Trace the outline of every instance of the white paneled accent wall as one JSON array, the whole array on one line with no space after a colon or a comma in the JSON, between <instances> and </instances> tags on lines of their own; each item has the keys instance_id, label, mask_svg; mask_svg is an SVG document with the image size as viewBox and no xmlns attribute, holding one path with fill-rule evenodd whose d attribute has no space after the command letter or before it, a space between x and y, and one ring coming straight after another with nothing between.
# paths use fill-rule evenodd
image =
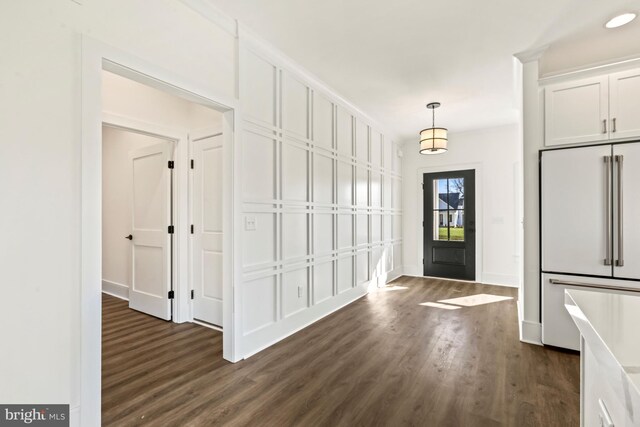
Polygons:
<instances>
[{"instance_id":1,"label":"white paneled accent wall","mask_svg":"<svg viewBox=\"0 0 640 427\"><path fill-rule=\"evenodd\" d=\"M370 285L380 285L399 274L401 265L401 173L396 144L377 127L301 70L268 49L242 38L240 54L240 98L243 115L240 125L242 209L242 308L243 353L248 356L365 294Z\"/></svg>"}]
</instances>

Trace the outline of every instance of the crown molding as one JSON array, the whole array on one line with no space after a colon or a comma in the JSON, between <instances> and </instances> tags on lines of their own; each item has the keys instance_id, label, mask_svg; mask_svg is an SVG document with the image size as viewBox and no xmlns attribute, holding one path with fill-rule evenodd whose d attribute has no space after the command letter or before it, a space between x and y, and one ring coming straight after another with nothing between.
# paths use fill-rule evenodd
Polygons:
<instances>
[{"instance_id":1,"label":"crown molding","mask_svg":"<svg viewBox=\"0 0 640 427\"><path fill-rule=\"evenodd\" d=\"M531 49L514 54L514 58L515 56L522 64L535 61L539 60L549 47L549 45L545 45L543 46Z\"/></svg>"},{"instance_id":2,"label":"crown molding","mask_svg":"<svg viewBox=\"0 0 640 427\"><path fill-rule=\"evenodd\" d=\"M370 116L350 101L342 96L334 89L318 77L257 34L251 29L241 22L238 22L238 37L244 47L267 56L279 67L285 70L295 73L307 83L316 92L320 92L337 103L341 104L349 110L351 114L367 122L376 130L384 134L386 138L398 144L399 139L399 135L395 129Z\"/></svg>"},{"instance_id":3,"label":"crown molding","mask_svg":"<svg viewBox=\"0 0 640 427\"><path fill-rule=\"evenodd\" d=\"M238 28L237 21L223 12L207 0L178 0L182 3L211 22L215 24L236 38L238 37Z\"/></svg>"}]
</instances>

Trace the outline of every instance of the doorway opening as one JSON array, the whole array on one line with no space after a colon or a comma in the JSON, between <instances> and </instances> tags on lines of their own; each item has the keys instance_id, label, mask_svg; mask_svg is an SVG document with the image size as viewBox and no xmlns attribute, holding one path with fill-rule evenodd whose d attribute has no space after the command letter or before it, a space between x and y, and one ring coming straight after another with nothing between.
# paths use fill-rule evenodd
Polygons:
<instances>
[{"instance_id":1,"label":"doorway opening","mask_svg":"<svg viewBox=\"0 0 640 427\"><path fill-rule=\"evenodd\" d=\"M423 174L423 198L424 204L423 211L424 225L423 254L424 276L475 281L476 237L475 220L475 170L447 171Z\"/></svg>"},{"instance_id":2,"label":"doorway opening","mask_svg":"<svg viewBox=\"0 0 640 427\"><path fill-rule=\"evenodd\" d=\"M124 413L133 411L142 416L153 409L158 387L163 387L185 373L176 358L214 359L222 363L224 241L224 165L225 145L224 116L222 112L110 71L102 70L102 239L102 419L105 424L117 424Z\"/></svg>"}]
</instances>

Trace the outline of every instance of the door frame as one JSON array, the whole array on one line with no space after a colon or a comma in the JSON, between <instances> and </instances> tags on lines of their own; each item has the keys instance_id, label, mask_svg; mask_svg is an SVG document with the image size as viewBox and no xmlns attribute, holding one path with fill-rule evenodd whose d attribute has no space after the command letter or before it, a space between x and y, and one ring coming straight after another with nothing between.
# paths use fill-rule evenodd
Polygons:
<instances>
[{"instance_id":1,"label":"door frame","mask_svg":"<svg viewBox=\"0 0 640 427\"><path fill-rule=\"evenodd\" d=\"M483 236L483 229L482 180L482 163L460 163L440 166L424 167L417 169L417 199L418 219L417 228L420 232L417 239L417 247L418 261L424 261L424 232L423 225L425 222L424 213L423 174L445 172L463 170L474 170L475 174L475 197L476 201L475 206L476 239L475 258L475 282L482 283ZM419 276L424 277L424 265L419 263ZM437 278L445 280L455 280L449 279Z\"/></svg>"},{"instance_id":2,"label":"door frame","mask_svg":"<svg viewBox=\"0 0 640 427\"><path fill-rule=\"evenodd\" d=\"M216 93L208 87L175 74L156 64L151 63L85 35L81 35L81 65L80 124L76 137L81 141L80 150L77 154L81 185L79 189L81 234L80 241L80 288L78 294L72 296L78 309L79 325L71 330L80 343L73 352L70 366L79 367L74 373L71 390L71 412L80 413L79 425L101 425L101 350L102 298L101 273L102 251L101 246L102 200L102 74L105 70L219 111L223 114L223 132L228 150L224 151L223 228L223 307L225 326L223 337L223 358L232 362L238 361L240 337L237 332L242 310L239 298L235 298L234 289L240 276L235 269L234 258L239 257L239 248L233 244L234 230L240 230L241 223L234 216L234 212L240 211L238 186L234 182L234 171L239 168L239 146L234 126L239 121L237 100ZM184 265L183 274L188 271Z\"/></svg>"}]
</instances>

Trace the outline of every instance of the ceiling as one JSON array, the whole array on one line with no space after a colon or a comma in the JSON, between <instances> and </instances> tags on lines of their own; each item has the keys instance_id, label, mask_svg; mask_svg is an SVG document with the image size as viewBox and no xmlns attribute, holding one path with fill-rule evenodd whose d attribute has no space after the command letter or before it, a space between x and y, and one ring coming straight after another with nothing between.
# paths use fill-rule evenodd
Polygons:
<instances>
[{"instance_id":1,"label":"ceiling","mask_svg":"<svg viewBox=\"0 0 640 427\"><path fill-rule=\"evenodd\" d=\"M396 134L402 142L416 139L419 130L431 124L431 117L424 104L437 100L443 105L436 113L436 124L448 128L453 133L517 122L516 85L513 54L549 44L563 46L553 52L557 61L572 51L572 45L580 42L576 34L596 40L608 31L629 31L626 27L640 28L640 19L618 30L604 30L604 21L620 12L640 10L639 0L537 0L533 1L491 0L480 2L476 0L437 1L433 0L208 0L220 9L241 22L332 87L362 110ZM638 49L637 37L633 37L622 51ZM598 59L598 52L592 52L579 60Z\"/></svg>"}]
</instances>

